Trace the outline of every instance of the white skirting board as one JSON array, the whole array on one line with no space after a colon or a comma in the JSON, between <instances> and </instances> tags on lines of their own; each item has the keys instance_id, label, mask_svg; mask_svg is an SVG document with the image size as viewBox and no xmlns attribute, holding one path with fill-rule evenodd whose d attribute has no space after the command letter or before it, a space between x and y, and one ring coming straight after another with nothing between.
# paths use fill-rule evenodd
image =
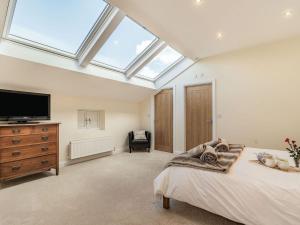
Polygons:
<instances>
[{"instance_id":1,"label":"white skirting board","mask_svg":"<svg viewBox=\"0 0 300 225\"><path fill-rule=\"evenodd\" d=\"M70 158L71 160L80 158L94 155L107 152L114 151L115 148L112 137L101 137L99 138L94 138L78 140L71 141L70 146Z\"/></svg>"}]
</instances>

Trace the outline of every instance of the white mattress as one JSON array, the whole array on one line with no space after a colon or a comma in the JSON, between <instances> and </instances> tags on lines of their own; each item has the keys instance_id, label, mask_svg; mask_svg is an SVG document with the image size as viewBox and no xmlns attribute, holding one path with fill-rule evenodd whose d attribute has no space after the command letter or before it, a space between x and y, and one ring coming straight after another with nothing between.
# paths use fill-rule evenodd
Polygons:
<instances>
[{"instance_id":1,"label":"white mattress","mask_svg":"<svg viewBox=\"0 0 300 225\"><path fill-rule=\"evenodd\" d=\"M265 167L249 161L250 160L256 159L255 153L262 152L269 152L280 157L288 159L288 153L284 151L246 148L238 160L233 166L228 174L222 174L214 172L182 167L170 167L164 170L154 181L154 191L156 195L163 195L170 198L182 201L238 222L249 225L295 225L300 224L300 173L292 172L285 172ZM291 165L294 165L292 159L289 159Z\"/></svg>"}]
</instances>

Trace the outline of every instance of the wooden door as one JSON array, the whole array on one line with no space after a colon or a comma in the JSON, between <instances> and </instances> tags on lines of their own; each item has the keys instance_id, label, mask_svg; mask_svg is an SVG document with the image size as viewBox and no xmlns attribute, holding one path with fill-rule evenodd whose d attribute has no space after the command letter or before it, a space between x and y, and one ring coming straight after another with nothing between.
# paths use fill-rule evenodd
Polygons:
<instances>
[{"instance_id":1,"label":"wooden door","mask_svg":"<svg viewBox=\"0 0 300 225\"><path fill-rule=\"evenodd\" d=\"M203 84L205 85L189 86L185 88L186 116L186 151L196 146L211 140L212 138L212 126L213 122L212 117L212 84Z\"/></svg>"},{"instance_id":2,"label":"wooden door","mask_svg":"<svg viewBox=\"0 0 300 225\"><path fill-rule=\"evenodd\" d=\"M171 89L165 89L158 93L155 97L155 149L158 150L168 152L173 152L173 90Z\"/></svg>"}]
</instances>

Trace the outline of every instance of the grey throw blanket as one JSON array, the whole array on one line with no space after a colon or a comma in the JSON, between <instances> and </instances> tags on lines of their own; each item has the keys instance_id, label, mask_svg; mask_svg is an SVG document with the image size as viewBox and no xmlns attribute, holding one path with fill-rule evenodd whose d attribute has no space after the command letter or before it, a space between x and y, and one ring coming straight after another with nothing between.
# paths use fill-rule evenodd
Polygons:
<instances>
[{"instance_id":1,"label":"grey throw blanket","mask_svg":"<svg viewBox=\"0 0 300 225\"><path fill-rule=\"evenodd\" d=\"M186 167L205 170L224 173L228 172L233 164L238 158L243 149L243 145L234 146L237 148L231 149L227 152L216 152L215 149L208 145L201 145L196 147L185 153L179 155L173 158L166 166L167 167L175 166L180 167Z\"/></svg>"}]
</instances>

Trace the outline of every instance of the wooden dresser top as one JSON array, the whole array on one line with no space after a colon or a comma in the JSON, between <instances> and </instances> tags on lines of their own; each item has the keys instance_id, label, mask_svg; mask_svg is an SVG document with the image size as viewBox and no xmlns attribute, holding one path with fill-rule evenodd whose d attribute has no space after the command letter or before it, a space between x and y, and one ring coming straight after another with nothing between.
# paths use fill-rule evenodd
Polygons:
<instances>
[{"instance_id":1,"label":"wooden dresser top","mask_svg":"<svg viewBox=\"0 0 300 225\"><path fill-rule=\"evenodd\" d=\"M3 127L10 127L25 126L38 126L53 125L57 125L61 123L55 122L41 122L39 123L23 123L17 124L19 123L14 124L2 123L0 123L0 128Z\"/></svg>"}]
</instances>

